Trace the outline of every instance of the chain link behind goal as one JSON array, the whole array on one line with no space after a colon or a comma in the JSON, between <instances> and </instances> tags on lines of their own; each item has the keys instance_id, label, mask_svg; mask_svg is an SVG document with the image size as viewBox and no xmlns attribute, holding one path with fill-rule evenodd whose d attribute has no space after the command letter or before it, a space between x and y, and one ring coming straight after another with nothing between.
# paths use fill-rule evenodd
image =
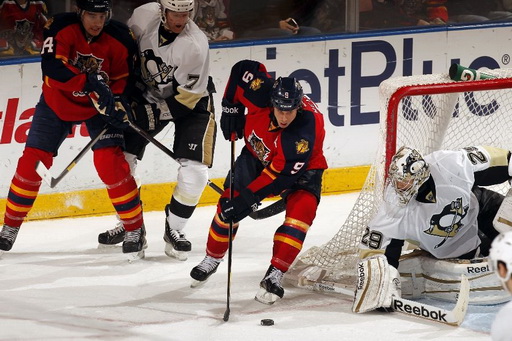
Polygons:
<instances>
[{"instance_id":1,"label":"chain link behind goal","mask_svg":"<svg viewBox=\"0 0 512 341\"><path fill-rule=\"evenodd\" d=\"M301 254L286 275L286 280L294 285L311 289L318 289L318 283L333 283L348 288L355 288L356 265L358 261L358 247L364 230L382 202L382 196L389 163L396 150L404 145L416 148L424 155L439 149L447 149L454 150L473 145L488 145L512 150L512 77L512 70L497 70L485 70L497 78L492 79L462 82L452 81L447 74L440 74L393 78L383 82L379 88L381 106L380 111L380 147L360 194L346 220L337 233L325 245L313 247ZM505 195L508 188L508 183L494 189Z\"/></svg>"}]
</instances>

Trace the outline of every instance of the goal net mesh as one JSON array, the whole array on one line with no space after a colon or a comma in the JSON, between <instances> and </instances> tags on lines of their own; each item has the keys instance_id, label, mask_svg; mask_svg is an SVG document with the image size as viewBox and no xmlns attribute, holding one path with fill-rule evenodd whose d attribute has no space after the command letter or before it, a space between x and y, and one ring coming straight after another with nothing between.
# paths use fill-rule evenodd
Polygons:
<instances>
[{"instance_id":1,"label":"goal net mesh","mask_svg":"<svg viewBox=\"0 0 512 341\"><path fill-rule=\"evenodd\" d=\"M337 233L324 245L312 247L300 255L286 276L287 281L295 285L306 272L314 269L318 276L317 282L335 282L347 288L355 287L355 271L358 260L358 248L363 232L381 203L389 161L399 147L405 145L416 148L424 155L439 149L459 149L466 146L483 145L512 149L512 77L512 70L495 69L486 71L497 78L493 79L460 82L452 81L447 74L440 74L392 78L382 83L379 88L380 104L380 147L360 194L346 220ZM507 185L492 188L505 195Z\"/></svg>"}]
</instances>

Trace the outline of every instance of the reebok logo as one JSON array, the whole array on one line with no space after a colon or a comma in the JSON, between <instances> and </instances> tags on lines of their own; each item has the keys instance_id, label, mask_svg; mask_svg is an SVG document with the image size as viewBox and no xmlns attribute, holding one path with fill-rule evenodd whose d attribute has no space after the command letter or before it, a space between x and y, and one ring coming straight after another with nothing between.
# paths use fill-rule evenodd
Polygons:
<instances>
[{"instance_id":1,"label":"reebok logo","mask_svg":"<svg viewBox=\"0 0 512 341\"><path fill-rule=\"evenodd\" d=\"M223 113L234 114L239 114L239 108L237 107L231 107L224 106L222 107L222 111Z\"/></svg>"},{"instance_id":2,"label":"reebok logo","mask_svg":"<svg viewBox=\"0 0 512 341\"><path fill-rule=\"evenodd\" d=\"M444 313L440 310L434 311L429 310L423 306L419 307L408 304L396 299L393 300L392 309L397 310L418 316L435 320L442 322L448 322L446 319L446 313Z\"/></svg>"},{"instance_id":3,"label":"reebok logo","mask_svg":"<svg viewBox=\"0 0 512 341\"><path fill-rule=\"evenodd\" d=\"M488 264L484 266L468 266L467 269L467 273L470 274L476 274L488 272L490 271L489 265Z\"/></svg>"},{"instance_id":4,"label":"reebok logo","mask_svg":"<svg viewBox=\"0 0 512 341\"><path fill-rule=\"evenodd\" d=\"M362 264L358 264L358 280L357 289L359 290L363 289L364 284L365 280L365 270L363 265Z\"/></svg>"}]
</instances>

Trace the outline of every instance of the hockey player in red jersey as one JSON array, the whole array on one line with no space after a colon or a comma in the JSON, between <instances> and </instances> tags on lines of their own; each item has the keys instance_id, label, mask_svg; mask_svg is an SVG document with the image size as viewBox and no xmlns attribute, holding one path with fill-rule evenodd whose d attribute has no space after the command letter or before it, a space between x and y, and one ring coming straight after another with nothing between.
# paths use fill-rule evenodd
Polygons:
<instances>
[{"instance_id":1,"label":"hockey player in red jersey","mask_svg":"<svg viewBox=\"0 0 512 341\"><path fill-rule=\"evenodd\" d=\"M322 175L328 164L323 154L324 127L323 118L316 105L305 95L297 79L289 77L281 77L275 80L268 74L264 65L256 61L244 60L234 65L223 97L221 127L225 138L229 140L234 135L245 140L245 146L235 162L234 171L234 198L230 201L230 188L226 189L219 201L217 211L210 226L205 259L190 272L194 281L191 286L197 286L205 282L217 269L228 248L230 223L233 223L233 237L235 236L240 222L266 197L278 195L286 191L286 216L282 225L278 227L274 235L273 255L267 272L260 283L260 289L255 298L262 303L271 304L283 297L284 293L281 283L283 276L300 252L308 230L314 219L320 198ZM247 108L247 115L243 114Z\"/></svg>"},{"instance_id":2,"label":"hockey player in red jersey","mask_svg":"<svg viewBox=\"0 0 512 341\"><path fill-rule=\"evenodd\" d=\"M30 55L38 55L41 49L43 34L43 28L47 20L46 16L47 12L46 4L41 0L4 0L0 5L0 56L8 56L29 54Z\"/></svg>"},{"instance_id":3,"label":"hockey player in red jersey","mask_svg":"<svg viewBox=\"0 0 512 341\"><path fill-rule=\"evenodd\" d=\"M141 206L137 187L123 153L123 131L127 123L122 120L126 113L115 109L115 102L128 92L128 80L133 71L133 61L136 54L136 44L126 25L111 20L111 4L109 0L77 0L78 12L60 14L49 20L45 28L41 65L43 77L42 95L35 111L23 154L19 160L8 194L3 228L0 234L0 250L8 251L12 248L22 223L36 199L41 183L41 178L36 171L36 165L40 161L49 169L60 146L75 125L84 122L91 138L96 137L108 123L108 130L93 147L94 163L99 176L106 186L108 194L127 231L123 245L123 252L134 258L142 257L145 246L145 233ZM88 94L95 92L99 106L104 114L100 115L90 101Z\"/></svg>"}]
</instances>

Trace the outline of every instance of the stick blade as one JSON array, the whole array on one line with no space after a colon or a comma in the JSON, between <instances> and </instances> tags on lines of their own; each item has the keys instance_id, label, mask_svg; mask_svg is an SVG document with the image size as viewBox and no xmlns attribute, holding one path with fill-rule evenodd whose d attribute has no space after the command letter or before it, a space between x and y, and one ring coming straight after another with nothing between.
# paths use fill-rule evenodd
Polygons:
<instances>
[{"instance_id":1,"label":"stick blade","mask_svg":"<svg viewBox=\"0 0 512 341\"><path fill-rule=\"evenodd\" d=\"M226 323L229 319L230 315L230 310L228 307L225 311L223 318L223 319Z\"/></svg>"},{"instance_id":2,"label":"stick blade","mask_svg":"<svg viewBox=\"0 0 512 341\"><path fill-rule=\"evenodd\" d=\"M456 305L452 312L454 316L454 319L457 323L454 325L460 326L464 319L467 312L469 301L470 285L468 280L465 275L461 275L461 281L460 288Z\"/></svg>"},{"instance_id":3,"label":"stick blade","mask_svg":"<svg viewBox=\"0 0 512 341\"><path fill-rule=\"evenodd\" d=\"M55 179L52 177L50 172L46 167L41 161L37 161L36 167L36 171L41 178L48 184L50 188L54 188L55 184Z\"/></svg>"}]
</instances>

